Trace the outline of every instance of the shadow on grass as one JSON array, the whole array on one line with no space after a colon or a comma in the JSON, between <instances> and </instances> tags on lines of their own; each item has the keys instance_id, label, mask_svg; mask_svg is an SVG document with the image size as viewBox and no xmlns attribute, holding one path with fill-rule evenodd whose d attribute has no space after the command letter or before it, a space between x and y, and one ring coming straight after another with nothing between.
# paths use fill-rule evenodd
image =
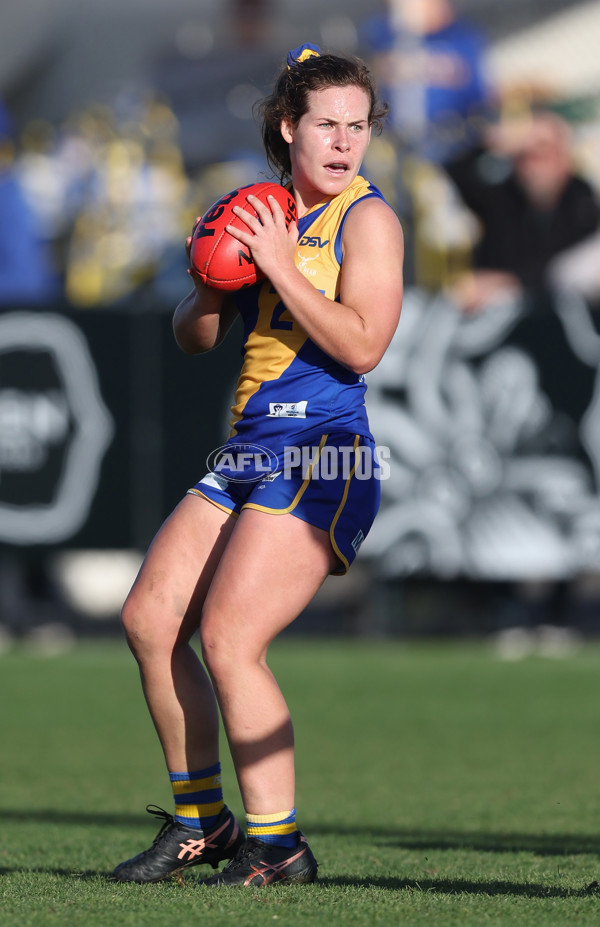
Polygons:
<instances>
[{"instance_id":1,"label":"shadow on grass","mask_svg":"<svg viewBox=\"0 0 600 927\"><path fill-rule=\"evenodd\" d=\"M421 850L471 850L487 852L529 852L542 856L555 856L589 854L600 854L600 835L499 833L488 833L481 831L457 831L404 829L391 826L387 828L369 827L356 828L350 825L343 826L324 826L316 822L305 826L306 832L312 836L317 834L358 835L373 839L377 844L392 847Z\"/></svg>"},{"instance_id":2,"label":"shadow on grass","mask_svg":"<svg viewBox=\"0 0 600 927\"><path fill-rule=\"evenodd\" d=\"M319 878L318 885L337 887L381 888L394 891L400 891L410 889L418 891L449 895L460 894L499 896L517 896L531 898L548 898L557 899L586 897L599 894L597 885L576 889L547 886L538 884L494 881L474 881L455 879L435 879L415 880L396 878L372 878L358 879L341 877Z\"/></svg>"},{"instance_id":3,"label":"shadow on grass","mask_svg":"<svg viewBox=\"0 0 600 927\"><path fill-rule=\"evenodd\" d=\"M357 837L372 841L377 845L415 850L470 850L488 852L528 852L543 856L563 856L589 854L600 855L600 835L500 833L489 833L477 831L401 829L392 825L387 827L355 826L351 824L327 824L303 821L303 829L312 836L323 835ZM54 809L24 810L0 808L0 822L39 823L66 825L117 827L137 827L152 823L143 813L115 813L64 811Z\"/></svg>"},{"instance_id":4,"label":"shadow on grass","mask_svg":"<svg viewBox=\"0 0 600 927\"><path fill-rule=\"evenodd\" d=\"M29 868L22 866L14 867L0 867L0 876L14 875L19 873L28 874L52 875L75 879L81 881L95 881L101 878L106 878L108 873L95 870L82 870L61 868L43 867L35 867Z\"/></svg>"},{"instance_id":5,"label":"shadow on grass","mask_svg":"<svg viewBox=\"0 0 600 927\"><path fill-rule=\"evenodd\" d=\"M56 809L42 809L26 811L15 809L0 809L0 822L18 822L22 823L35 822L50 824L121 827L126 826L137 826L153 822L142 813L113 813L64 811Z\"/></svg>"}]
</instances>

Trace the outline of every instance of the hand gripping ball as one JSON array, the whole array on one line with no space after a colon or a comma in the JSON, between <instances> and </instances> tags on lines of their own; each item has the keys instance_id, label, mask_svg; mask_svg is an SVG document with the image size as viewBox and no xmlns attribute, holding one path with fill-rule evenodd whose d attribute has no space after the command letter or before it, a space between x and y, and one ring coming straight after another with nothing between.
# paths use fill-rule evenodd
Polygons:
<instances>
[{"instance_id":1,"label":"hand gripping ball","mask_svg":"<svg viewBox=\"0 0 600 927\"><path fill-rule=\"evenodd\" d=\"M292 194L279 184L272 182L258 182L236 189L224 195L209 208L194 231L190 251L190 261L193 269L207 285L218 289L234 291L253 284L265 276L255 265L250 250L226 231L225 227L230 224L239 229L247 229L247 225L231 211L235 204L249 211L253 211L246 199L250 193L268 205L267 196L274 196L284 211L286 224L297 220L297 207Z\"/></svg>"}]
</instances>

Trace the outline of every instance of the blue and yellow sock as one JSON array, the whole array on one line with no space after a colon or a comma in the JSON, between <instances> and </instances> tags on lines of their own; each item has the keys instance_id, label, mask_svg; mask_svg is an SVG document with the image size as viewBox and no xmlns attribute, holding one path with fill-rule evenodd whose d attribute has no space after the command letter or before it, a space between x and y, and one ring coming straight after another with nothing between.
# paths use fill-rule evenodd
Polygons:
<instances>
[{"instance_id":1,"label":"blue and yellow sock","mask_svg":"<svg viewBox=\"0 0 600 927\"><path fill-rule=\"evenodd\" d=\"M294 848L298 842L298 833L296 823L296 809L294 808L289 812L283 812L265 815L246 814L248 837L252 837L268 844Z\"/></svg>"},{"instance_id":2,"label":"blue and yellow sock","mask_svg":"<svg viewBox=\"0 0 600 927\"><path fill-rule=\"evenodd\" d=\"M202 770L191 772L169 772L175 803L175 810L174 819L188 827L205 830L210 828L217 820L224 806L221 776L221 766L219 762L212 766Z\"/></svg>"}]
</instances>

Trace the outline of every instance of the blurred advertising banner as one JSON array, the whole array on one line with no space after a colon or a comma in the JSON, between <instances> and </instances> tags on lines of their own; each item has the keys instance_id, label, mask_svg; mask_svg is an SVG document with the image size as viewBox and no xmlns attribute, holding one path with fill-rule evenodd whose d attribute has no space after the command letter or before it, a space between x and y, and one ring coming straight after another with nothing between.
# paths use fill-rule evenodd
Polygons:
<instances>
[{"instance_id":1,"label":"blurred advertising banner","mask_svg":"<svg viewBox=\"0 0 600 927\"><path fill-rule=\"evenodd\" d=\"M600 366L600 327L596 314L579 296L543 296L493 305L473 316L460 313L444 295L408 290L398 331L382 363L368 375L367 406L376 443L387 455L380 513L360 552L360 559L380 578L424 577L477 580L564 579L596 568L600 560L600 403L597 383ZM173 342L170 313L124 309L61 311L7 310L0 312L0 544L6 548L81 549L145 549L162 520L206 470L207 457L226 439L228 411L240 362L240 333L235 329L222 347L201 357L186 357Z\"/></svg>"},{"instance_id":2,"label":"blurred advertising banner","mask_svg":"<svg viewBox=\"0 0 600 927\"><path fill-rule=\"evenodd\" d=\"M86 523L98 487L102 462L114 435L114 421L102 398L96 367L83 332L70 320L53 313L45 314L22 311L0 316L0 473L0 537L3 542L19 544L61 542L76 534Z\"/></svg>"},{"instance_id":3,"label":"blurred advertising banner","mask_svg":"<svg viewBox=\"0 0 600 927\"><path fill-rule=\"evenodd\" d=\"M170 314L105 310L67 311L0 310L0 544L18 547L145 548L163 519L187 489L204 474L206 456L220 440L239 351L226 349L199 359L187 357L174 344Z\"/></svg>"},{"instance_id":4,"label":"blurred advertising banner","mask_svg":"<svg viewBox=\"0 0 600 927\"><path fill-rule=\"evenodd\" d=\"M370 559L381 577L433 576L442 579L466 578L476 580L567 579L585 571L597 571L600 560L600 405L597 386L600 367L600 327L598 317L578 295L542 295L491 305L478 314L462 314L443 296L412 290L406 296L401 320L395 339L379 367L369 375L368 407L377 445L389 447L389 479L382 483L382 508L360 554Z\"/></svg>"}]
</instances>

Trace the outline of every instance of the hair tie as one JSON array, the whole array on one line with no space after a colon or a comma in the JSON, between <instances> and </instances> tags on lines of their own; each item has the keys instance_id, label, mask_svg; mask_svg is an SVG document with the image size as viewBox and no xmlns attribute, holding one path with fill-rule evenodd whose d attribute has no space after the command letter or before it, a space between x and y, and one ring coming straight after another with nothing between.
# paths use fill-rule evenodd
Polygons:
<instances>
[{"instance_id":1,"label":"hair tie","mask_svg":"<svg viewBox=\"0 0 600 927\"><path fill-rule=\"evenodd\" d=\"M287 63L288 69L306 60L311 57L320 57L320 47L310 43L306 43L288 52L287 57Z\"/></svg>"}]
</instances>

